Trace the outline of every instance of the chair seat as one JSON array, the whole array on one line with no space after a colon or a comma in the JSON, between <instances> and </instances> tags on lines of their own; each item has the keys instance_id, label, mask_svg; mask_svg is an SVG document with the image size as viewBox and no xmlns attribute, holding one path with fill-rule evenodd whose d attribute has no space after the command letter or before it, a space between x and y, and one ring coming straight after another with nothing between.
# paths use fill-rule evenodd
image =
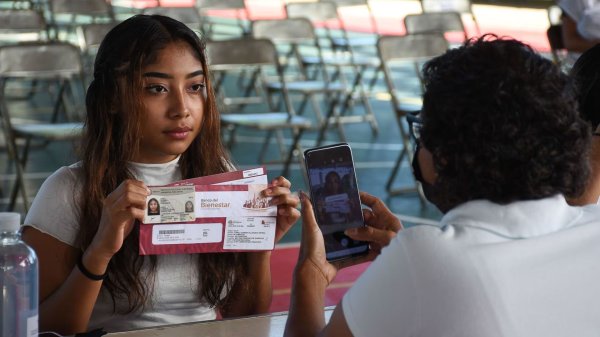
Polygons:
<instances>
[{"instance_id":1,"label":"chair seat","mask_svg":"<svg viewBox=\"0 0 600 337\"><path fill-rule=\"evenodd\" d=\"M43 138L47 140L68 140L75 139L81 136L83 129L83 123L61 123L59 124L18 124L12 125L13 131L17 137L24 137Z\"/></svg>"},{"instance_id":2,"label":"chair seat","mask_svg":"<svg viewBox=\"0 0 600 337\"><path fill-rule=\"evenodd\" d=\"M399 114L403 115L409 112L413 112L420 111L422 108L422 100L421 100L417 98L408 98L406 99L401 99L400 103L396 105L396 111L401 113Z\"/></svg>"},{"instance_id":3,"label":"chair seat","mask_svg":"<svg viewBox=\"0 0 600 337\"><path fill-rule=\"evenodd\" d=\"M377 36L373 35L373 36L356 37L344 38L332 38L332 44L336 47L342 47L346 48L350 46L375 46L377 42Z\"/></svg>"},{"instance_id":4,"label":"chair seat","mask_svg":"<svg viewBox=\"0 0 600 337\"><path fill-rule=\"evenodd\" d=\"M338 56L332 55L334 56L325 56L323 59L323 63L327 65L340 66L351 66L353 65L367 67L367 66L376 67L380 64L378 58L373 57L359 56L355 55L353 58L346 55L342 55ZM307 56L302 58L302 62L305 64L310 64L312 65L321 63L320 57L316 56Z\"/></svg>"},{"instance_id":5,"label":"chair seat","mask_svg":"<svg viewBox=\"0 0 600 337\"><path fill-rule=\"evenodd\" d=\"M244 114L246 113L223 114L220 117L222 123L226 125L228 124L232 124L249 127L252 127L263 130L269 130L294 127L299 128L309 128L312 126L312 122L307 118L300 116L294 116L290 119L289 114L284 112L274 112L272 113L252 113Z\"/></svg>"},{"instance_id":6,"label":"chair seat","mask_svg":"<svg viewBox=\"0 0 600 337\"><path fill-rule=\"evenodd\" d=\"M342 92L347 91L347 87L341 83L337 82L327 85L321 81L295 81L291 82L287 82L286 85L288 91L293 92L313 93L332 92ZM281 90L283 85L279 82L272 82L267 85L267 88L271 90Z\"/></svg>"}]
</instances>

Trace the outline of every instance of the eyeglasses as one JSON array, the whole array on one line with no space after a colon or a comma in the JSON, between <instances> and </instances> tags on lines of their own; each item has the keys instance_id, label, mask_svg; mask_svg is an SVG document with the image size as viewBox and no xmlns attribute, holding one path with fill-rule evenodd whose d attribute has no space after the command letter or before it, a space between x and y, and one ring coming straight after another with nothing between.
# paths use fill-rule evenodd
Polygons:
<instances>
[{"instance_id":1,"label":"eyeglasses","mask_svg":"<svg viewBox=\"0 0 600 337\"><path fill-rule=\"evenodd\" d=\"M420 138L420 131L423 125L422 120L420 116L420 111L415 111L417 112L411 112L406 115L406 118L408 123L410 136L413 141L418 142Z\"/></svg>"}]
</instances>

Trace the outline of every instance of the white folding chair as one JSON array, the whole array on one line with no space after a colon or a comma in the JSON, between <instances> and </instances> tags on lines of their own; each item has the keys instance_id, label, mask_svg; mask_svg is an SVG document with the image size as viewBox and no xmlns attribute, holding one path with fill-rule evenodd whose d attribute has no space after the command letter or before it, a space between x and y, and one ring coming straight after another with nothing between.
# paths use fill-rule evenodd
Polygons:
<instances>
[{"instance_id":1,"label":"white folding chair","mask_svg":"<svg viewBox=\"0 0 600 337\"><path fill-rule=\"evenodd\" d=\"M408 132L405 127L405 119L407 114L416 112L421 110L421 100L407 99L400 94L399 87L402 81L406 81L406 66L414 68L414 76L420 80L420 67L421 63L433 57L443 54L448 48L448 43L442 34L412 34L403 36L386 36L380 38L377 45L388 90L391 96L392 109L395 113L401 136L403 148L398 157L386 184L386 189L390 195L407 193L417 190L415 185L405 188L393 188L393 183L402 163L406 159L409 165L412 159L413 153Z\"/></svg>"},{"instance_id":2,"label":"white folding chair","mask_svg":"<svg viewBox=\"0 0 600 337\"><path fill-rule=\"evenodd\" d=\"M257 70L258 79L262 86L263 68L268 67L274 68L281 85L283 99L286 108L285 112L277 111L273 104L268 100L269 106L269 111L262 113L221 113L221 125L234 129L240 127L250 128L266 132L270 134L284 130L290 130L293 136L293 140L287 151L281 152L285 162L282 174L287 175L295 153L301 153L300 140L304 131L312 127L312 122L305 117L297 116L289 98L286 83L281 65L279 64L278 55L274 45L270 40L264 39L243 38L230 40L207 42L207 52L210 72L244 72L250 70ZM259 155L260 162L268 148L270 137L266 137ZM233 135L231 133L229 145L231 145Z\"/></svg>"},{"instance_id":3,"label":"white folding chair","mask_svg":"<svg viewBox=\"0 0 600 337\"><path fill-rule=\"evenodd\" d=\"M82 68L79 48L66 43L57 43L41 42L20 45L10 45L0 47L0 112L3 130L9 156L14 164L16 173L16 181L11 194L9 210L14 208L19 191L20 191L25 210L29 207L27 192L25 187L24 172L28 157L31 141L37 139L45 142L77 139L81 135L82 122L58 122L54 113L52 120L21 122L17 123L10 112L5 93L7 81L21 80L56 81L60 82L59 101L68 105L67 89L67 82L80 81L82 74ZM18 139L24 139L24 144L20 152L18 148Z\"/></svg>"}]
</instances>

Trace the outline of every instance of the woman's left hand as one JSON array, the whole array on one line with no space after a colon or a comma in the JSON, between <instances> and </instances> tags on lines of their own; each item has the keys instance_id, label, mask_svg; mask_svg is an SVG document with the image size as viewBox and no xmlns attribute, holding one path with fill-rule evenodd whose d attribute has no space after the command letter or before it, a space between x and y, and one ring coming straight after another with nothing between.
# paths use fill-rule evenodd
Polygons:
<instances>
[{"instance_id":1,"label":"woman's left hand","mask_svg":"<svg viewBox=\"0 0 600 337\"><path fill-rule=\"evenodd\" d=\"M297 208L299 204L299 200L297 196L292 195L290 190L291 184L286 178L281 176L274 179L269 187L261 192L264 197L271 197L271 205L277 205L277 227L275 237L275 242L276 244L300 217L300 213Z\"/></svg>"}]
</instances>

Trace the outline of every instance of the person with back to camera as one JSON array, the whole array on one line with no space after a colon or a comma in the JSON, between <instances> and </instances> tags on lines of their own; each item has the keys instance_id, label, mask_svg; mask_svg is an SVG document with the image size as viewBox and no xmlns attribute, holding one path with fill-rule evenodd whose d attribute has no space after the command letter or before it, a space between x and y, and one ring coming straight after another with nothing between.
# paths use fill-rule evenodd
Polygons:
<instances>
[{"instance_id":1,"label":"person with back to camera","mask_svg":"<svg viewBox=\"0 0 600 337\"><path fill-rule=\"evenodd\" d=\"M569 52L567 60L568 67L572 66L580 55L588 49L600 42L600 0L558 0L557 3L563 13L561 17L561 22L563 43L565 47Z\"/></svg>"},{"instance_id":2,"label":"person with back to camera","mask_svg":"<svg viewBox=\"0 0 600 337\"><path fill-rule=\"evenodd\" d=\"M569 200L571 204L576 205L597 204L600 198L600 96L600 43L581 55L571 70L571 75L574 79L577 85L579 98L578 103L580 114L591 126L593 132L591 152L589 160L592 169L590 180L583 194L576 198Z\"/></svg>"},{"instance_id":3,"label":"person with back to camera","mask_svg":"<svg viewBox=\"0 0 600 337\"><path fill-rule=\"evenodd\" d=\"M590 171L587 159L591 139L588 124L579 117L572 80L549 61L518 41L484 36L429 61L423 68L424 94L419 144L414 160L415 176L422 181L427 198L445 213L439 226L416 226L400 231L349 290L326 325L323 314L324 292L342 264L327 263L322 238L308 196L300 192L303 226L299 260L295 270L290 309L285 336L436 336L491 337L499 336L592 337L600 332L600 261L600 208L596 206L574 207L567 204L565 197L576 197L582 193ZM353 232L353 238L368 237L373 227L385 230L396 222L378 201L378 209L368 210L370 227ZM386 242L377 242L377 249Z\"/></svg>"},{"instance_id":4,"label":"person with back to camera","mask_svg":"<svg viewBox=\"0 0 600 337\"><path fill-rule=\"evenodd\" d=\"M166 17L139 15L120 23L108 33L100 46L94 65L94 77L86 96L87 115L83 139L81 162L58 170L44 182L24 222L23 239L38 253L40 269L40 330L69 334L100 327L110 332L167 324L216 319L216 309L224 317L263 313L268 310L271 298L270 252L145 256L139 256L137 222L143 220L150 185L165 185L177 180L231 171L233 167L221 143L219 117L209 75L203 43L197 35L182 23ZM278 209L276 240L280 238L299 217L298 199L290 194L290 182L279 176L261 194L271 197Z\"/></svg>"}]
</instances>

